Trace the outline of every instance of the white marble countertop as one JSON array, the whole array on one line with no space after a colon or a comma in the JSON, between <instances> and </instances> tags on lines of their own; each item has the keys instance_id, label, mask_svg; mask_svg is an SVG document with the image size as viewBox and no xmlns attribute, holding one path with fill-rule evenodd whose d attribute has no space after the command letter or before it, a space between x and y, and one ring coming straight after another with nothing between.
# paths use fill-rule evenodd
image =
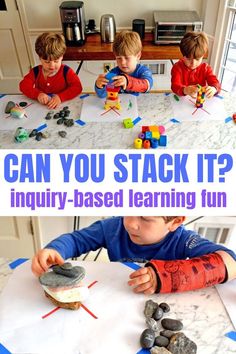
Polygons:
<instances>
[{"instance_id":1,"label":"white marble countertop","mask_svg":"<svg viewBox=\"0 0 236 354\"><path fill-rule=\"evenodd\" d=\"M14 142L14 131L10 131L0 130L0 149L69 149L67 148L76 149L127 149L133 148L133 142L140 132L142 125L164 125L166 129L166 134L168 138L168 149L224 149L236 149L236 124L232 121L225 123L225 117L220 121L218 120L214 121L210 120L190 122L184 121L179 124L173 123L169 120L174 117L170 102L170 98L164 94L147 93L149 94L141 94L137 99L139 116L143 119L131 129L124 129L122 122L98 122L100 123L89 122L82 126L77 125L69 128L63 126L57 125L55 120L45 121L48 125L49 138L43 139L39 142L32 138L22 143L18 144ZM224 103L227 114L230 116L236 111L236 94L221 93L224 95ZM78 98L65 103L71 108L75 108L78 113L77 119L81 110L82 100ZM57 135L59 130L65 130L67 134L66 138L62 138Z\"/></svg>"},{"instance_id":2,"label":"white marble countertop","mask_svg":"<svg viewBox=\"0 0 236 354\"><path fill-rule=\"evenodd\" d=\"M191 339L195 341L198 347L198 354L232 354L236 352L236 342L226 337L225 334L235 330L232 324L216 289L213 287L197 291L178 294L169 294L153 295L153 300L159 302L165 301L171 306L172 318L178 318L183 320L184 324L183 332ZM0 258L0 292L6 284L12 273L8 265L11 260ZM140 312L140 317L139 321L142 327L143 316L141 313L140 303L143 304L148 298L142 295L137 295L133 294L134 304L133 310L138 313ZM107 263L106 267L109 267L109 263ZM1 342L1 334L0 336L0 344ZM86 262L84 262L85 266L86 268Z\"/></svg>"}]
</instances>

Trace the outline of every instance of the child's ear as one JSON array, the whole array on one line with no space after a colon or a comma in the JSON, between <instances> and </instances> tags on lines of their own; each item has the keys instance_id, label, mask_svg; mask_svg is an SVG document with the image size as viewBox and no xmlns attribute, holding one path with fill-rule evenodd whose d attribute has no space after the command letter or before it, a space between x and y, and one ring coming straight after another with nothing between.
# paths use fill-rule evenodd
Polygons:
<instances>
[{"instance_id":1,"label":"child's ear","mask_svg":"<svg viewBox=\"0 0 236 354\"><path fill-rule=\"evenodd\" d=\"M174 231L185 221L186 217L184 216L179 216L177 217L170 222L169 231L173 232Z\"/></svg>"},{"instance_id":2,"label":"child's ear","mask_svg":"<svg viewBox=\"0 0 236 354\"><path fill-rule=\"evenodd\" d=\"M141 53L140 51L137 55L137 59L138 61L141 57Z\"/></svg>"}]
</instances>

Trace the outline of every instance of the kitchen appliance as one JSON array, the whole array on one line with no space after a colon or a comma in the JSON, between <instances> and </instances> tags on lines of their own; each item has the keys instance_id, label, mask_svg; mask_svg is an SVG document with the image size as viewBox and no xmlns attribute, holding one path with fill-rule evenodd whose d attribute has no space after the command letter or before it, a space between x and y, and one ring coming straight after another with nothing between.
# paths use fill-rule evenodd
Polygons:
<instances>
[{"instance_id":1,"label":"kitchen appliance","mask_svg":"<svg viewBox=\"0 0 236 354\"><path fill-rule=\"evenodd\" d=\"M100 23L100 30L101 38L102 42L113 42L115 37L116 31L116 26L114 16L110 14L104 14L106 15L102 15Z\"/></svg>"},{"instance_id":2,"label":"kitchen appliance","mask_svg":"<svg viewBox=\"0 0 236 354\"><path fill-rule=\"evenodd\" d=\"M60 13L63 31L65 38L67 46L82 46L85 42L85 28L84 7L84 3L81 1L66 1L61 3L60 7Z\"/></svg>"},{"instance_id":3,"label":"kitchen appliance","mask_svg":"<svg viewBox=\"0 0 236 354\"><path fill-rule=\"evenodd\" d=\"M185 34L190 31L198 31L196 32L202 31L203 23L200 19L196 11L155 11L154 14L155 31L154 32L154 44L170 44L179 43Z\"/></svg>"},{"instance_id":4,"label":"kitchen appliance","mask_svg":"<svg viewBox=\"0 0 236 354\"><path fill-rule=\"evenodd\" d=\"M144 39L145 35L145 20L141 19L134 19L132 23L132 30L136 32L140 35L141 40Z\"/></svg>"}]
</instances>

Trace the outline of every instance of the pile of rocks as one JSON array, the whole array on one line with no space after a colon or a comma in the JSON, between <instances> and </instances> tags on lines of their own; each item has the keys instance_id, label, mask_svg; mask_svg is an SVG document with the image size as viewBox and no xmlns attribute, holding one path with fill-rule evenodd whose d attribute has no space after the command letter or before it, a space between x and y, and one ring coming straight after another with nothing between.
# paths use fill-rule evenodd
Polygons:
<instances>
[{"instance_id":1,"label":"pile of rocks","mask_svg":"<svg viewBox=\"0 0 236 354\"><path fill-rule=\"evenodd\" d=\"M186 337L184 333L178 331L182 330L184 324L179 320L168 318L163 318L164 314L169 312L171 307L166 303L161 303L159 304L151 300L147 300L145 304L144 314L146 319L147 328L142 332L140 339L140 343L143 349L150 349L150 354L166 354L170 353L175 354L193 354L197 353L197 345L187 337ZM164 329L159 329L162 327Z\"/></svg>"}]
</instances>

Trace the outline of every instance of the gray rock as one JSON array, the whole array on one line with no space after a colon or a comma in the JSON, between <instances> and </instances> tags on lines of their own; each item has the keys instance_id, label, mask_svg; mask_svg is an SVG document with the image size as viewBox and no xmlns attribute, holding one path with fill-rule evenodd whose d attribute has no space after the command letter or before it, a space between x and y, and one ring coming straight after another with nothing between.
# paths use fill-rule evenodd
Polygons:
<instances>
[{"instance_id":1,"label":"gray rock","mask_svg":"<svg viewBox=\"0 0 236 354\"><path fill-rule=\"evenodd\" d=\"M163 316L163 312L162 308L161 308L158 306L153 315L153 317L156 321L160 320Z\"/></svg>"},{"instance_id":2,"label":"gray rock","mask_svg":"<svg viewBox=\"0 0 236 354\"><path fill-rule=\"evenodd\" d=\"M169 339L164 336L160 335L155 338L155 342L154 342L156 346L163 347L167 347L169 343Z\"/></svg>"},{"instance_id":3,"label":"gray rock","mask_svg":"<svg viewBox=\"0 0 236 354\"><path fill-rule=\"evenodd\" d=\"M60 266L54 266L52 271L45 273L39 277L39 280L41 284L47 286L55 288L65 286L75 285L79 284L84 277L85 275L85 269L82 267L78 266L72 267L72 269L61 269ZM55 267L57 272L60 267L60 274L55 272ZM69 275L73 274L74 277L68 276L68 271L69 273L70 271ZM72 271L73 269L73 273L70 272ZM63 272L64 274L61 273Z\"/></svg>"},{"instance_id":4,"label":"gray rock","mask_svg":"<svg viewBox=\"0 0 236 354\"><path fill-rule=\"evenodd\" d=\"M154 347L150 349L150 353L153 354L171 354L171 352L165 348L163 347L154 346Z\"/></svg>"},{"instance_id":5,"label":"gray rock","mask_svg":"<svg viewBox=\"0 0 236 354\"><path fill-rule=\"evenodd\" d=\"M183 334L185 333L180 332L171 337L170 342L167 348L171 353L176 354L196 354L197 352L197 345L187 337Z\"/></svg>"},{"instance_id":6,"label":"gray rock","mask_svg":"<svg viewBox=\"0 0 236 354\"><path fill-rule=\"evenodd\" d=\"M161 323L164 329L166 329L174 331L178 331L182 329L183 327L183 325L181 321L169 318L166 318L162 320Z\"/></svg>"},{"instance_id":7,"label":"gray rock","mask_svg":"<svg viewBox=\"0 0 236 354\"><path fill-rule=\"evenodd\" d=\"M58 133L60 137L65 138L67 134L67 132L65 131L59 131Z\"/></svg>"},{"instance_id":8,"label":"gray rock","mask_svg":"<svg viewBox=\"0 0 236 354\"><path fill-rule=\"evenodd\" d=\"M68 269L66 270L71 269L73 268L71 263L70 262L66 262L59 267L62 269Z\"/></svg>"},{"instance_id":9,"label":"gray rock","mask_svg":"<svg viewBox=\"0 0 236 354\"><path fill-rule=\"evenodd\" d=\"M170 339L174 334L177 334L173 331L169 330L162 330L161 332L160 330L160 335L165 336L165 337Z\"/></svg>"},{"instance_id":10,"label":"gray rock","mask_svg":"<svg viewBox=\"0 0 236 354\"><path fill-rule=\"evenodd\" d=\"M9 101L6 106L5 109L5 113L9 114L12 108L15 107L15 103L13 101Z\"/></svg>"},{"instance_id":11,"label":"gray rock","mask_svg":"<svg viewBox=\"0 0 236 354\"><path fill-rule=\"evenodd\" d=\"M152 318L146 318L146 323L148 327L149 328L153 330L154 331L158 331L159 327L157 322Z\"/></svg>"},{"instance_id":12,"label":"gray rock","mask_svg":"<svg viewBox=\"0 0 236 354\"><path fill-rule=\"evenodd\" d=\"M147 300L149 301L146 301L145 305L144 314L146 318L148 318L152 317L154 313L158 307L158 304L155 302L151 300Z\"/></svg>"},{"instance_id":13,"label":"gray rock","mask_svg":"<svg viewBox=\"0 0 236 354\"><path fill-rule=\"evenodd\" d=\"M145 329L142 333L140 339L140 343L142 348L146 349L150 349L154 345L155 337L155 332L151 329Z\"/></svg>"},{"instance_id":14,"label":"gray rock","mask_svg":"<svg viewBox=\"0 0 236 354\"><path fill-rule=\"evenodd\" d=\"M85 276L84 268L77 266L76 266L69 268L57 265L52 267L54 273L55 272L57 274L63 275L67 277L72 278L82 277L81 279Z\"/></svg>"},{"instance_id":15,"label":"gray rock","mask_svg":"<svg viewBox=\"0 0 236 354\"><path fill-rule=\"evenodd\" d=\"M163 302L164 303L160 303L159 306L161 309L162 307L163 312L166 313L170 311L170 308L168 304Z\"/></svg>"}]
</instances>

